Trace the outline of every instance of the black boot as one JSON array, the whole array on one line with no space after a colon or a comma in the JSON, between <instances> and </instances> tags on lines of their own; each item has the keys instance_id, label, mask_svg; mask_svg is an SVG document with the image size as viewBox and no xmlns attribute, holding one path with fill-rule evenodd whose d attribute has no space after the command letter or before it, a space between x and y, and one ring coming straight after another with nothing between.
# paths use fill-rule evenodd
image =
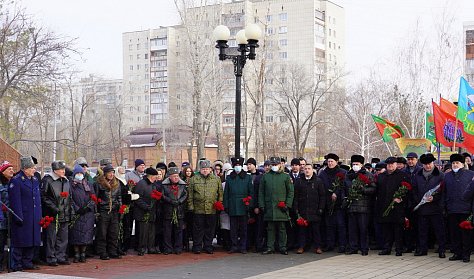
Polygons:
<instances>
[{"instance_id":1,"label":"black boot","mask_svg":"<svg viewBox=\"0 0 474 279\"><path fill-rule=\"evenodd\" d=\"M80 255L79 262L84 263L86 262L86 253L81 253Z\"/></svg>"},{"instance_id":2,"label":"black boot","mask_svg":"<svg viewBox=\"0 0 474 279\"><path fill-rule=\"evenodd\" d=\"M75 253L73 261L73 263L78 263L80 260L80 254L79 253Z\"/></svg>"}]
</instances>

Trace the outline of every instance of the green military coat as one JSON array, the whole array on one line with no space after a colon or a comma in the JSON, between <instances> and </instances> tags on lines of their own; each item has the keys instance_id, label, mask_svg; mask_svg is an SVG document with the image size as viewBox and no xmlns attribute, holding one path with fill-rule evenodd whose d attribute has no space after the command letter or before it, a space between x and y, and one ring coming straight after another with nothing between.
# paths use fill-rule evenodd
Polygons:
<instances>
[{"instance_id":1,"label":"green military coat","mask_svg":"<svg viewBox=\"0 0 474 279\"><path fill-rule=\"evenodd\" d=\"M220 178L219 178L212 174L210 174L206 177L199 173L190 178L189 182L188 193L188 209L195 214L215 214L214 203L217 201L223 201L223 191L221 182Z\"/></svg>"},{"instance_id":2,"label":"green military coat","mask_svg":"<svg viewBox=\"0 0 474 279\"><path fill-rule=\"evenodd\" d=\"M283 172L282 168L277 172L270 171L269 173L264 174L260 182L259 193L259 207L264 210L264 221L289 221L288 212L284 212L276 205L283 200L288 208L292 206L294 195L294 188L289 175Z\"/></svg>"},{"instance_id":3,"label":"green military coat","mask_svg":"<svg viewBox=\"0 0 474 279\"><path fill-rule=\"evenodd\" d=\"M252 180L252 177L243 171L238 174L233 171L226 179L224 193L224 206L229 216L243 216L248 214L248 209L253 207L254 192ZM245 205L243 199L249 196L253 199L250 202L249 206Z\"/></svg>"}]
</instances>

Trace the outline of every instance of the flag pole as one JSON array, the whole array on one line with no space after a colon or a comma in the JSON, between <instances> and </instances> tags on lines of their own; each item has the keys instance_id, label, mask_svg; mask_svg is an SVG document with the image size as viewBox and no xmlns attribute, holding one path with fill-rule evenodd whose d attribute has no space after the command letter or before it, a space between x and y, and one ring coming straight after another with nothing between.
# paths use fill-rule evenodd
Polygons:
<instances>
[{"instance_id":1,"label":"flag pole","mask_svg":"<svg viewBox=\"0 0 474 279\"><path fill-rule=\"evenodd\" d=\"M390 156L393 156L391 151L387 143L388 142L384 142L389 152Z\"/></svg>"},{"instance_id":2,"label":"flag pole","mask_svg":"<svg viewBox=\"0 0 474 279\"><path fill-rule=\"evenodd\" d=\"M437 148L437 153L438 161L442 161L440 159L440 152L441 154L440 148L440 144L438 141Z\"/></svg>"},{"instance_id":3,"label":"flag pole","mask_svg":"<svg viewBox=\"0 0 474 279\"><path fill-rule=\"evenodd\" d=\"M454 136L453 151L454 153L456 150L456 146L457 134L458 122L457 115L457 111L455 114L455 127Z\"/></svg>"}]
</instances>

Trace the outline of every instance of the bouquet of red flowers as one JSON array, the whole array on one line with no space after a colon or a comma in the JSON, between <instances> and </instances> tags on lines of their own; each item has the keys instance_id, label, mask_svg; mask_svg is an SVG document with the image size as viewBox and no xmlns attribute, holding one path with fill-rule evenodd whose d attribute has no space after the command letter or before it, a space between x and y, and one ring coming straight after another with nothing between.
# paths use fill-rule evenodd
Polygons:
<instances>
[{"instance_id":1,"label":"bouquet of red flowers","mask_svg":"<svg viewBox=\"0 0 474 279\"><path fill-rule=\"evenodd\" d=\"M348 194L348 203L347 207L350 207L353 201L360 200L358 199L362 198L362 194L363 188L367 186L370 182L370 181L369 177L361 173L359 173L356 178L352 181L352 185L349 189Z\"/></svg>"},{"instance_id":2,"label":"bouquet of red flowers","mask_svg":"<svg viewBox=\"0 0 474 279\"><path fill-rule=\"evenodd\" d=\"M136 182L135 181L130 179L130 180L127 181L127 185L130 191L132 191L132 189L136 186Z\"/></svg>"},{"instance_id":3,"label":"bouquet of red flowers","mask_svg":"<svg viewBox=\"0 0 474 279\"><path fill-rule=\"evenodd\" d=\"M345 177L344 173L340 172L338 172L334 181L329 189L329 192L334 194L337 190L343 187L343 183L345 179ZM329 215L332 215L334 211L335 203L337 201L331 200L331 204L329 210Z\"/></svg>"},{"instance_id":4,"label":"bouquet of red flowers","mask_svg":"<svg viewBox=\"0 0 474 279\"><path fill-rule=\"evenodd\" d=\"M119 209L119 214L123 215L128 213L129 211L129 206L125 205L121 205L121 207Z\"/></svg>"},{"instance_id":5,"label":"bouquet of red flowers","mask_svg":"<svg viewBox=\"0 0 474 279\"><path fill-rule=\"evenodd\" d=\"M397 191L394 193L393 198L393 199L385 211L384 210L383 217L384 217L388 216L395 205L395 203L394 199L401 199L405 197L407 195L408 191L412 191L412 187L410 183L403 181Z\"/></svg>"},{"instance_id":6,"label":"bouquet of red flowers","mask_svg":"<svg viewBox=\"0 0 474 279\"><path fill-rule=\"evenodd\" d=\"M281 201L277 204L277 207L281 209L286 207L286 206L285 202Z\"/></svg>"},{"instance_id":7,"label":"bouquet of red flowers","mask_svg":"<svg viewBox=\"0 0 474 279\"><path fill-rule=\"evenodd\" d=\"M466 220L462 221L459 225L460 228L464 230L473 230L474 228L472 223L473 215L471 214Z\"/></svg>"},{"instance_id":8,"label":"bouquet of red flowers","mask_svg":"<svg viewBox=\"0 0 474 279\"><path fill-rule=\"evenodd\" d=\"M60 195L60 197L65 198L67 198L69 194L68 192L61 192Z\"/></svg>"},{"instance_id":9,"label":"bouquet of red flowers","mask_svg":"<svg viewBox=\"0 0 474 279\"><path fill-rule=\"evenodd\" d=\"M214 209L218 211L224 211L225 207L224 209L224 206L221 201L216 201L213 205Z\"/></svg>"},{"instance_id":10,"label":"bouquet of red flowers","mask_svg":"<svg viewBox=\"0 0 474 279\"><path fill-rule=\"evenodd\" d=\"M300 216L299 216L296 222L297 222L297 225L303 227L307 227L309 224L307 220Z\"/></svg>"},{"instance_id":11,"label":"bouquet of red flowers","mask_svg":"<svg viewBox=\"0 0 474 279\"><path fill-rule=\"evenodd\" d=\"M49 216L44 216L46 217L41 218L39 223L42 228L45 229L54 221L54 218Z\"/></svg>"},{"instance_id":12,"label":"bouquet of red flowers","mask_svg":"<svg viewBox=\"0 0 474 279\"><path fill-rule=\"evenodd\" d=\"M252 198L250 197L252 196L247 196L247 197L242 199L245 205L248 206L250 205L250 202Z\"/></svg>"},{"instance_id":13,"label":"bouquet of red flowers","mask_svg":"<svg viewBox=\"0 0 474 279\"><path fill-rule=\"evenodd\" d=\"M103 201L94 194L90 194L90 198L96 205L101 202Z\"/></svg>"},{"instance_id":14,"label":"bouquet of red flowers","mask_svg":"<svg viewBox=\"0 0 474 279\"><path fill-rule=\"evenodd\" d=\"M157 190L153 190L151 194L151 198L154 200L159 201L157 200L161 200L162 196L162 193Z\"/></svg>"}]
</instances>

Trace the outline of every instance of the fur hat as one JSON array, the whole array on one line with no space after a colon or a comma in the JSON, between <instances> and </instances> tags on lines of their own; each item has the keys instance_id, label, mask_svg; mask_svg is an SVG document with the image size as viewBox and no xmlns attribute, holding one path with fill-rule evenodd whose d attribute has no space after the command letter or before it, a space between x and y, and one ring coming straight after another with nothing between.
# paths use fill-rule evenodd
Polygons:
<instances>
[{"instance_id":1,"label":"fur hat","mask_svg":"<svg viewBox=\"0 0 474 279\"><path fill-rule=\"evenodd\" d=\"M434 154L428 153L426 154L424 154L420 156L420 159L419 159L422 164L428 164L437 160L436 159L433 155Z\"/></svg>"},{"instance_id":2,"label":"fur hat","mask_svg":"<svg viewBox=\"0 0 474 279\"><path fill-rule=\"evenodd\" d=\"M397 163L407 164L407 162L406 158L402 157L397 157Z\"/></svg>"},{"instance_id":3,"label":"fur hat","mask_svg":"<svg viewBox=\"0 0 474 279\"><path fill-rule=\"evenodd\" d=\"M175 174L179 174L180 172L179 168L177 167L170 167L168 170L168 174L170 175Z\"/></svg>"},{"instance_id":4,"label":"fur hat","mask_svg":"<svg viewBox=\"0 0 474 279\"><path fill-rule=\"evenodd\" d=\"M257 164L256 159L252 158L248 158L246 162L247 166L248 164L252 164L256 166L257 166Z\"/></svg>"},{"instance_id":5,"label":"fur hat","mask_svg":"<svg viewBox=\"0 0 474 279\"><path fill-rule=\"evenodd\" d=\"M56 170L65 169L66 167L66 165L64 161L53 161L51 165L53 171Z\"/></svg>"},{"instance_id":6,"label":"fur hat","mask_svg":"<svg viewBox=\"0 0 474 279\"><path fill-rule=\"evenodd\" d=\"M392 164L397 162L397 161L396 157L391 156L389 157L385 160L385 164Z\"/></svg>"},{"instance_id":7,"label":"fur hat","mask_svg":"<svg viewBox=\"0 0 474 279\"><path fill-rule=\"evenodd\" d=\"M83 165L88 166L88 164L85 158L83 157L78 157L75 162L75 164L82 166Z\"/></svg>"},{"instance_id":8,"label":"fur hat","mask_svg":"<svg viewBox=\"0 0 474 279\"><path fill-rule=\"evenodd\" d=\"M31 156L25 156L20 158L20 165L21 169L27 169L35 166L35 164Z\"/></svg>"},{"instance_id":9,"label":"fur hat","mask_svg":"<svg viewBox=\"0 0 474 279\"><path fill-rule=\"evenodd\" d=\"M243 166L244 162L244 158L240 157L237 158L233 157L231 159L232 166L234 166L238 164L238 165Z\"/></svg>"},{"instance_id":10,"label":"fur hat","mask_svg":"<svg viewBox=\"0 0 474 279\"><path fill-rule=\"evenodd\" d=\"M109 158L104 158L106 159L101 159L99 162L100 166L111 165L112 163L111 159Z\"/></svg>"},{"instance_id":11,"label":"fur hat","mask_svg":"<svg viewBox=\"0 0 474 279\"><path fill-rule=\"evenodd\" d=\"M460 163L465 163L465 156L462 155L462 154L454 153L456 154L451 154L450 157L450 161L451 163L457 161L462 162Z\"/></svg>"},{"instance_id":12,"label":"fur hat","mask_svg":"<svg viewBox=\"0 0 474 279\"><path fill-rule=\"evenodd\" d=\"M335 154L334 153L330 153L326 155L325 158L326 160L331 159L336 160L334 161L339 161L339 157Z\"/></svg>"},{"instance_id":13,"label":"fur hat","mask_svg":"<svg viewBox=\"0 0 474 279\"><path fill-rule=\"evenodd\" d=\"M371 163L376 163L376 164L380 162L381 162L380 158L377 158L375 157L371 159Z\"/></svg>"},{"instance_id":14,"label":"fur hat","mask_svg":"<svg viewBox=\"0 0 474 279\"><path fill-rule=\"evenodd\" d=\"M211 162L208 160L207 159L199 161L199 165L200 169L205 168L210 168L211 166Z\"/></svg>"},{"instance_id":15,"label":"fur hat","mask_svg":"<svg viewBox=\"0 0 474 279\"><path fill-rule=\"evenodd\" d=\"M357 162L358 162L362 164L364 164L365 160L365 158L363 156L359 155L352 155L351 158L351 164Z\"/></svg>"}]
</instances>

